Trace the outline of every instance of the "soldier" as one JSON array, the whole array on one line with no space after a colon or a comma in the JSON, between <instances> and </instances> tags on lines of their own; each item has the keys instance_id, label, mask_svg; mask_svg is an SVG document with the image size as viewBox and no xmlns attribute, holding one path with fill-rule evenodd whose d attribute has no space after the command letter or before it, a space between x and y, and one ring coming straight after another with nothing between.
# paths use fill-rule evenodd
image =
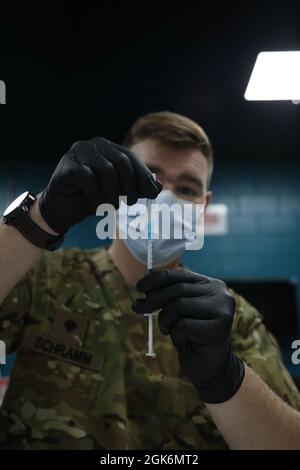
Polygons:
<instances>
[{"instance_id":1,"label":"soldier","mask_svg":"<svg viewBox=\"0 0 300 470\"><path fill-rule=\"evenodd\" d=\"M146 275L144 246L117 238L109 247L91 250L67 249L51 252L59 246L69 228L95 212L98 205L106 201L118 209L119 195L127 195L129 206L141 198L156 198L162 189L170 189L174 197L208 205L211 195L209 185L213 167L212 146L202 128L188 118L169 112L149 113L135 123L120 146L100 138L75 143L59 163L48 185L37 198L27 193L18 199L5 213L5 222L0 225L0 302L0 339L5 341L8 352L18 351L9 389L0 412L0 443L4 449L227 449L227 445L214 423L208 410L210 404L226 402L237 393L244 379L245 364L251 367L278 395L296 409L300 410L300 395L289 374L282 364L277 344L263 324L262 317L248 302L236 293L228 290L224 282L185 270L180 263L180 255L171 238L167 244L168 250L159 252L160 270ZM142 313L155 310L160 313L154 327L156 358L146 357L147 322ZM151 171L156 173L158 180L154 180Z\"/></svg>"}]
</instances>

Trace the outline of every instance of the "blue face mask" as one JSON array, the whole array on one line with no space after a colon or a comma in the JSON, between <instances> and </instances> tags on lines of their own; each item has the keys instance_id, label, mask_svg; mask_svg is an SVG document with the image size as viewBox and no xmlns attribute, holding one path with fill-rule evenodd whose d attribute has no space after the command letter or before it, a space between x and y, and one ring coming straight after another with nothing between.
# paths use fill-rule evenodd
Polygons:
<instances>
[{"instance_id":1,"label":"blue face mask","mask_svg":"<svg viewBox=\"0 0 300 470\"><path fill-rule=\"evenodd\" d=\"M183 199L177 198L171 190L163 190L152 203L151 236L153 240L153 267L159 267L170 263L181 257L185 250L193 250L202 248L204 235L203 222L204 205L192 203ZM147 252L149 233L147 206L147 199L138 199L137 203L131 206L127 206L123 201L118 212L118 221L119 235L132 255L143 264L147 266ZM162 210L166 208L166 213Z\"/></svg>"}]
</instances>

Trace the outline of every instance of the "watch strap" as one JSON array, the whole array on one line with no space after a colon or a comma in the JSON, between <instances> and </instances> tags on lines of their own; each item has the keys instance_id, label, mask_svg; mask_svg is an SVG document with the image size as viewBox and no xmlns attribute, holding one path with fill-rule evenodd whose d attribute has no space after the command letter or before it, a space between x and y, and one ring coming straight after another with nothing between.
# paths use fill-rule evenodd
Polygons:
<instances>
[{"instance_id":1,"label":"watch strap","mask_svg":"<svg viewBox=\"0 0 300 470\"><path fill-rule=\"evenodd\" d=\"M62 244L64 240L64 235L53 236L45 231L34 222L29 215L28 212L24 212L21 217L15 219L12 224L26 239L36 246L42 249L49 251L53 251L59 248Z\"/></svg>"}]
</instances>

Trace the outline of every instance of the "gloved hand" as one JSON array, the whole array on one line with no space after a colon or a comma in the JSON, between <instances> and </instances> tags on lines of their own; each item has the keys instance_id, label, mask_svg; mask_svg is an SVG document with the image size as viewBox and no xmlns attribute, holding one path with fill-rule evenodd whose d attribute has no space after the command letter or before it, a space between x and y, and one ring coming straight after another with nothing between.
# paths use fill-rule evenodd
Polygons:
<instances>
[{"instance_id":1,"label":"gloved hand","mask_svg":"<svg viewBox=\"0 0 300 470\"><path fill-rule=\"evenodd\" d=\"M73 144L70 150L63 156L54 172L48 185L41 195L39 201L39 207L42 216L50 228L59 233L66 233L71 226L80 222L89 215L95 214L99 203L110 203L118 210L120 195L127 195L127 205L133 205L139 198L156 198L162 188L161 184L154 179L149 169L129 150L100 137L97 137L87 141L79 141Z\"/></svg>"},{"instance_id":2,"label":"gloved hand","mask_svg":"<svg viewBox=\"0 0 300 470\"><path fill-rule=\"evenodd\" d=\"M145 298L136 300L131 307L137 313L149 313L161 308L158 318L159 329L165 335L170 334L177 351L180 364L183 371L193 384L204 402L211 403L220 403L228 400L236 393L244 378L244 366L242 362L231 350L230 339L231 327L235 312L235 300L230 294L224 282L188 271L178 269L157 271L145 275L137 284L137 289L145 294Z\"/></svg>"}]
</instances>

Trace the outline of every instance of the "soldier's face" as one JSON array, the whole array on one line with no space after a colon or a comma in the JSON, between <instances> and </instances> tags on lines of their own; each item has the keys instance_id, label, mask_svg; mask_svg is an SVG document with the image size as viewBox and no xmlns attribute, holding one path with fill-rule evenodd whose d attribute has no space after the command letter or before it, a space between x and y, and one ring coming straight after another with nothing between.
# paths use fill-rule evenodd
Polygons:
<instances>
[{"instance_id":1,"label":"soldier's face","mask_svg":"<svg viewBox=\"0 0 300 470\"><path fill-rule=\"evenodd\" d=\"M167 189L172 190L177 197L201 204L208 204L211 197L211 192L207 190L207 185L208 167L206 159L199 149L186 149L174 148L162 145L152 139L146 139L130 147L132 151L142 160L163 184L163 189Z\"/></svg>"}]
</instances>

